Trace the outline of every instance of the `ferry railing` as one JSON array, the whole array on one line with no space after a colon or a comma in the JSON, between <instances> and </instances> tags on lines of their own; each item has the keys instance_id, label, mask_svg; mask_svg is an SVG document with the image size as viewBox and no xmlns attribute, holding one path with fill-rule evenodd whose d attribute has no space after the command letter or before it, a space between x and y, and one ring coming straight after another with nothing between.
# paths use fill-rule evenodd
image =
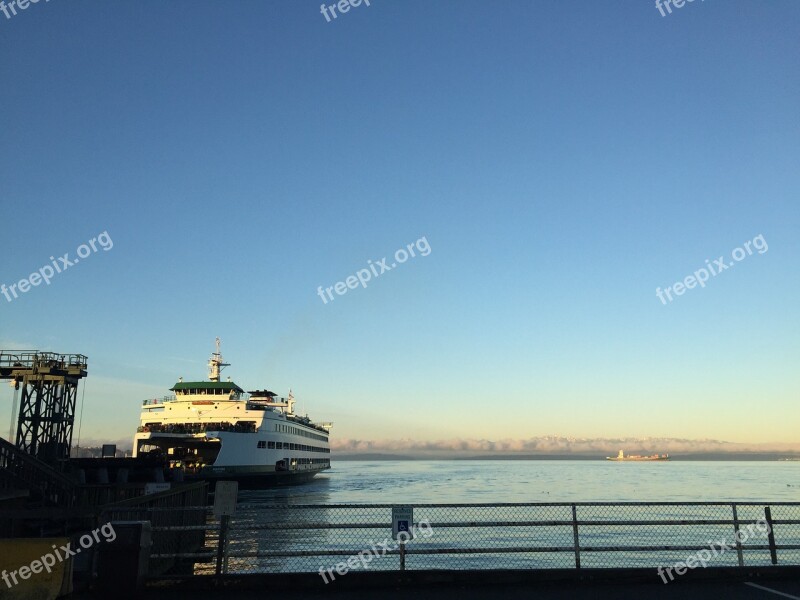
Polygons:
<instances>
[{"instance_id":1,"label":"ferry railing","mask_svg":"<svg viewBox=\"0 0 800 600\"><path fill-rule=\"evenodd\" d=\"M391 504L281 505L260 504L240 505L225 531L213 517L190 526L153 526L153 537L183 532L205 532L205 545L197 552L185 553L164 543L151 556L152 564L175 559L193 560L192 574L221 576L254 573L320 573L320 569L335 577L343 571L440 569L444 570L634 568L674 567L692 560L714 567L768 567L772 565L800 565L800 503L783 502L765 503L742 502L726 503L635 502L631 503L413 504L414 538L401 545L391 539ZM152 576L169 576L169 571L154 568Z\"/></svg>"},{"instance_id":2,"label":"ferry railing","mask_svg":"<svg viewBox=\"0 0 800 600\"><path fill-rule=\"evenodd\" d=\"M176 401L176 396L165 396L161 398L147 399L142 401L142 406L158 406L163 404L172 402Z\"/></svg>"}]
</instances>

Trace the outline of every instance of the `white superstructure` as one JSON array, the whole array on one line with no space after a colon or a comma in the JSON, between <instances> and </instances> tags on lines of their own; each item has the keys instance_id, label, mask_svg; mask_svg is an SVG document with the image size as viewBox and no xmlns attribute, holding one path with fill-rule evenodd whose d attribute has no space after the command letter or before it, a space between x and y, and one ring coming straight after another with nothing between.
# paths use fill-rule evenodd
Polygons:
<instances>
[{"instance_id":1,"label":"white superstructure","mask_svg":"<svg viewBox=\"0 0 800 600\"><path fill-rule=\"evenodd\" d=\"M220 371L229 364L223 362L217 337L217 347L209 362L209 380L197 382L178 381L173 388L174 396L143 402L140 425L134 438L133 456L148 454L165 457L173 468L181 468L188 478L213 480L220 479L237 479L241 487L262 487L310 479L318 472L330 468L329 423L315 424L306 417L296 415L293 410L295 402L290 391L287 398L281 398L266 389L247 393L232 381L220 382Z\"/></svg>"}]
</instances>

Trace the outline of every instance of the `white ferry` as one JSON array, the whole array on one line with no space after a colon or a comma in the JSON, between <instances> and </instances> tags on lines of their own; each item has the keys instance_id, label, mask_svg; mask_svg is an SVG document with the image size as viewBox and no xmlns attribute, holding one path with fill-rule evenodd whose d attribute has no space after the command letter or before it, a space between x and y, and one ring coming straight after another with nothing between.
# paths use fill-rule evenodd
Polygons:
<instances>
[{"instance_id":1,"label":"white ferry","mask_svg":"<svg viewBox=\"0 0 800 600\"><path fill-rule=\"evenodd\" d=\"M143 401L140 425L134 438L133 456L148 456L164 457L172 468L183 472L185 479L206 480L236 480L244 490L308 481L320 472L330 468L329 423L315 424L306 417L294 414L294 401L290 390L288 398L280 398L268 389L246 392L228 378L227 382L220 381L220 371L229 363L224 363L220 351L220 341L217 337L216 351L209 360L209 381L185 382L181 379L171 389L175 396Z\"/></svg>"}]
</instances>

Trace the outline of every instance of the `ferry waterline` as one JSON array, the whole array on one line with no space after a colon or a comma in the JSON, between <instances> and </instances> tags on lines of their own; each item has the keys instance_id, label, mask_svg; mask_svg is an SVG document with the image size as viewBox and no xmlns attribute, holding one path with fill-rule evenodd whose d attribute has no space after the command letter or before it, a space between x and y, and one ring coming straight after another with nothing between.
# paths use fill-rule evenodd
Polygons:
<instances>
[{"instance_id":1,"label":"ferry waterline","mask_svg":"<svg viewBox=\"0 0 800 600\"><path fill-rule=\"evenodd\" d=\"M220 371L229 364L223 362L217 337L216 348L209 361L209 381L184 382L181 378L171 389L175 395L143 402L140 424L134 437L133 456L162 456L171 468L181 471L187 480L237 480L241 489L254 489L305 482L330 467L329 423L315 424L307 417L294 414L295 401L290 391L287 398L283 398L266 389L247 392L231 381L220 381Z\"/></svg>"}]
</instances>

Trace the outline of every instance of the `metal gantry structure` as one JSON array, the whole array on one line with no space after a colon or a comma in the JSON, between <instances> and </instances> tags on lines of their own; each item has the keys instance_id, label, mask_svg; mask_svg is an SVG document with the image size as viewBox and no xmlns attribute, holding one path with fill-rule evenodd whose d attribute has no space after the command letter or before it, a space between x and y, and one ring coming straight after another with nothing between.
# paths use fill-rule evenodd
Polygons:
<instances>
[{"instance_id":1,"label":"metal gantry structure","mask_svg":"<svg viewBox=\"0 0 800 600\"><path fill-rule=\"evenodd\" d=\"M21 388L22 394L17 422L15 445L19 450L49 463L70 457L78 387L79 381L87 375L87 357L79 354L63 354L35 351L0 350L0 380L10 381L16 392ZM14 418L12 414L12 427Z\"/></svg>"}]
</instances>

